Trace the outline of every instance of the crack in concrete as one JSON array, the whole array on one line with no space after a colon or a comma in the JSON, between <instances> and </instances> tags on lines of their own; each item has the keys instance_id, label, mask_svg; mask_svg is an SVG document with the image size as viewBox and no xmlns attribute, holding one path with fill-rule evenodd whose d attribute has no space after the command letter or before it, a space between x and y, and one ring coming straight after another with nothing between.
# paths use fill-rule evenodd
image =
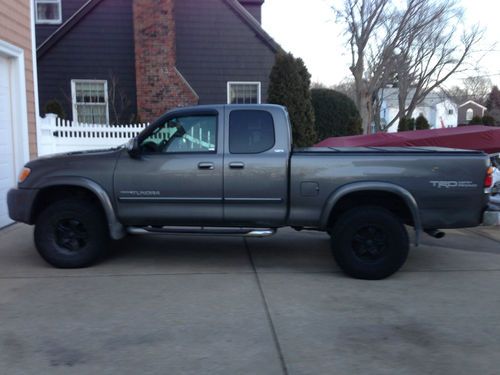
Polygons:
<instances>
[{"instance_id":1,"label":"crack in concrete","mask_svg":"<svg viewBox=\"0 0 500 375\"><path fill-rule=\"evenodd\" d=\"M278 355L283 373L284 375L288 375L288 371L284 356L279 340L275 326L269 308L267 301L260 279L257 269L254 262L250 248L245 238L243 238L244 245L247 251L249 260L254 273L257 284L263 303L267 319L269 324L273 339Z\"/></svg>"}]
</instances>

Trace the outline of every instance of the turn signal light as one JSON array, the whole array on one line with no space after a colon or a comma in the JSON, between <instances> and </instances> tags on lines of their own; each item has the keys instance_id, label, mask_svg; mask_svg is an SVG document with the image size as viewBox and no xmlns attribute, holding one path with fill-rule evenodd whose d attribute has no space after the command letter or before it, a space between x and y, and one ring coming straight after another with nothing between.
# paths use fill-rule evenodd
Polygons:
<instances>
[{"instance_id":1,"label":"turn signal light","mask_svg":"<svg viewBox=\"0 0 500 375\"><path fill-rule=\"evenodd\" d=\"M489 167L486 172L486 176L484 182L484 187L487 188L491 187L493 183L493 173L494 171L492 167Z\"/></svg>"},{"instance_id":2,"label":"turn signal light","mask_svg":"<svg viewBox=\"0 0 500 375\"><path fill-rule=\"evenodd\" d=\"M18 183L20 183L24 182L29 175L30 175L31 171L31 169L26 167L24 167L21 171L18 178Z\"/></svg>"}]
</instances>

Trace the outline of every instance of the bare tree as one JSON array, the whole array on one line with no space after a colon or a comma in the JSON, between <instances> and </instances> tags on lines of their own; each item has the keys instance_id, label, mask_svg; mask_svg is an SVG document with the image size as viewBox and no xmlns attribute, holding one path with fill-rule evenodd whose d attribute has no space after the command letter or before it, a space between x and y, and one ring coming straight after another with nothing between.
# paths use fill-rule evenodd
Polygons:
<instances>
[{"instance_id":1,"label":"bare tree","mask_svg":"<svg viewBox=\"0 0 500 375\"><path fill-rule=\"evenodd\" d=\"M453 100L456 104L461 104L471 99L469 98L469 94L466 89L462 86L455 85L450 88L446 88L445 91L452 101Z\"/></svg>"},{"instance_id":2,"label":"bare tree","mask_svg":"<svg viewBox=\"0 0 500 375\"><path fill-rule=\"evenodd\" d=\"M469 95L470 100L473 100L480 104L484 105L486 102L489 94L493 85L491 79L486 76L471 76L464 79L463 82L465 88Z\"/></svg>"},{"instance_id":3,"label":"bare tree","mask_svg":"<svg viewBox=\"0 0 500 375\"><path fill-rule=\"evenodd\" d=\"M356 89L354 80L350 79L351 78L347 78L336 84L331 87L331 88L346 95L352 100L356 103Z\"/></svg>"},{"instance_id":4,"label":"bare tree","mask_svg":"<svg viewBox=\"0 0 500 375\"><path fill-rule=\"evenodd\" d=\"M455 73L468 69L466 65L468 59L472 54L474 45L479 42L482 33L476 25L467 31L458 29L462 15L462 9L458 7L455 0L451 0L436 2L429 2L425 0L409 0L408 5L415 4L419 9L414 18L408 23L408 27L400 44L401 52L399 56L400 62L397 66L405 72L399 77L399 111L398 116L387 123L386 128L403 116L410 117L417 106L421 102L434 90L436 90Z\"/></svg>"},{"instance_id":5,"label":"bare tree","mask_svg":"<svg viewBox=\"0 0 500 375\"><path fill-rule=\"evenodd\" d=\"M119 124L124 122L128 122L132 120L129 113L131 105L131 101L125 92L120 85L119 79L113 72L109 72L109 81L108 94L110 110L115 123Z\"/></svg>"},{"instance_id":6,"label":"bare tree","mask_svg":"<svg viewBox=\"0 0 500 375\"><path fill-rule=\"evenodd\" d=\"M400 118L411 115L418 104L432 91L440 86L452 75L460 70L472 52L472 47L480 40L481 32L476 26L463 33L458 42L457 37L459 30L461 11L455 0L409 0L402 6L400 2L395 0L345 0L343 8L337 10L338 18L344 23L352 58L351 71L355 81L356 95L355 101L362 117L364 129L366 133L373 121L379 130L385 130ZM398 116L382 126L380 119L380 107L382 103L380 91L390 83L396 85L399 90L398 98L399 108Z\"/></svg>"},{"instance_id":7,"label":"bare tree","mask_svg":"<svg viewBox=\"0 0 500 375\"><path fill-rule=\"evenodd\" d=\"M449 94L448 95L458 104L461 104L469 100L472 100L482 105L486 103L487 98L492 86L492 81L487 76L478 75L474 76L470 76L462 80L462 86L453 86L445 91Z\"/></svg>"},{"instance_id":8,"label":"bare tree","mask_svg":"<svg viewBox=\"0 0 500 375\"><path fill-rule=\"evenodd\" d=\"M312 82L311 85L310 89L324 89L328 88L328 86L322 82L316 81L314 82Z\"/></svg>"},{"instance_id":9,"label":"bare tree","mask_svg":"<svg viewBox=\"0 0 500 375\"><path fill-rule=\"evenodd\" d=\"M351 63L350 70L354 78L355 94L355 102L362 119L364 133L367 133L372 119L372 98L380 86L380 71L374 72L372 62L367 61L369 55L373 53L374 49L372 48L377 35L381 30L384 24L384 13L389 5L389 0L345 0L343 8L335 9L338 19L345 24L351 53Z\"/></svg>"}]
</instances>

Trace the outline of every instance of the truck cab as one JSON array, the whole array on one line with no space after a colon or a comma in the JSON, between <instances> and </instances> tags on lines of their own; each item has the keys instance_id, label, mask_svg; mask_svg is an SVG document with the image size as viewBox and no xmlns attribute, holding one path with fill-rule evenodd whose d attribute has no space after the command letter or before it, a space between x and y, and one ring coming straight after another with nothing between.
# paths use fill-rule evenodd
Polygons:
<instances>
[{"instance_id":1,"label":"truck cab","mask_svg":"<svg viewBox=\"0 0 500 375\"><path fill-rule=\"evenodd\" d=\"M288 211L288 172L291 147L290 130L285 109L279 106L246 106L203 106L170 112L156 121L131 143L129 152L122 152L117 161L114 177L114 195L118 218L126 225L148 225L239 226L281 226L286 222Z\"/></svg>"}]
</instances>

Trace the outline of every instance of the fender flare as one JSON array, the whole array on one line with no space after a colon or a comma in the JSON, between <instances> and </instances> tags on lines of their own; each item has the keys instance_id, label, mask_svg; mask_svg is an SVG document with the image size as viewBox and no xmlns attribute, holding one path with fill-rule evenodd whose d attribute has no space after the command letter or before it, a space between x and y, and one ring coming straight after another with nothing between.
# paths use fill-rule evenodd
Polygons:
<instances>
[{"instance_id":1,"label":"fender flare","mask_svg":"<svg viewBox=\"0 0 500 375\"><path fill-rule=\"evenodd\" d=\"M85 188L93 193L99 201L105 213L108 225L110 237L115 240L123 238L126 234L125 228L118 220L115 214L113 206L109 197L105 190L98 184L94 181L83 177L50 177L50 180L44 181L35 188L41 189L59 186L73 186Z\"/></svg>"},{"instance_id":2,"label":"fender flare","mask_svg":"<svg viewBox=\"0 0 500 375\"><path fill-rule=\"evenodd\" d=\"M372 181L374 182L367 181L363 182L357 182L344 185L333 192L328 198L322 212L320 222L321 228L327 228L329 217L333 209L340 199L347 195L355 192L368 191L380 191L394 194L398 196L403 200L410 211L413 219L415 232L415 245L417 246L419 242L420 234L422 230L421 220L418 205L412 194L407 190L398 185L386 182Z\"/></svg>"}]
</instances>

